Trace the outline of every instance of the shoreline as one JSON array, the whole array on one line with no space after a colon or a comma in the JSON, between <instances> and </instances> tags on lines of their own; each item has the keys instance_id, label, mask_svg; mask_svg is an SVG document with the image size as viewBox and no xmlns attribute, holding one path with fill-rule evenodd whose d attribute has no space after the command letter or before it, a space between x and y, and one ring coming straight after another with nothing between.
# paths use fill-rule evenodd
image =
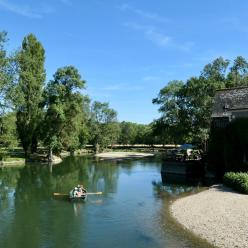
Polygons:
<instances>
[{"instance_id":1,"label":"shoreline","mask_svg":"<svg viewBox=\"0 0 248 248\"><path fill-rule=\"evenodd\" d=\"M232 247L241 248L248 247L248 221L247 223L248 215L248 196L243 194L237 193L230 189L221 185L213 186L206 190L196 194L177 199L170 205L169 210L171 215L183 228L209 243L215 247L226 248L234 248Z\"/></svg>"},{"instance_id":2,"label":"shoreline","mask_svg":"<svg viewBox=\"0 0 248 248\"><path fill-rule=\"evenodd\" d=\"M100 159L101 160L118 160L129 159L140 158L149 157L153 157L154 155L153 153L149 153L133 152L103 152L105 153L100 153L95 155L95 157Z\"/></svg>"},{"instance_id":3,"label":"shoreline","mask_svg":"<svg viewBox=\"0 0 248 248\"><path fill-rule=\"evenodd\" d=\"M97 159L102 160L118 160L116 161L131 159L136 159L155 156L155 154L154 153L136 152L130 152L124 151L126 152L107 152L101 153L94 155ZM26 163L34 163L32 164L39 163L49 163L49 162L46 157L42 154L35 154L30 158L32 159L24 160L26 159L7 161L1 161L0 163L0 167L16 167L25 166ZM62 153L60 157L53 155L53 158L51 162L54 165L60 164L60 163L64 161L62 160L70 154L68 153ZM90 154L88 153L80 153L79 156L86 155Z\"/></svg>"}]
</instances>

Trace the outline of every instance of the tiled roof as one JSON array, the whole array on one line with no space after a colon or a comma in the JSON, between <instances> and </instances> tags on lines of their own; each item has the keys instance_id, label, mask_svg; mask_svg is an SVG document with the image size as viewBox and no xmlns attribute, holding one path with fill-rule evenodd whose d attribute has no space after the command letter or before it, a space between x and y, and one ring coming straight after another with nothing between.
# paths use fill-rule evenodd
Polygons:
<instances>
[{"instance_id":1,"label":"tiled roof","mask_svg":"<svg viewBox=\"0 0 248 248\"><path fill-rule=\"evenodd\" d=\"M212 115L212 117L220 117L225 116L229 113L228 112L247 110L248 112L248 87L236 87L238 88L233 88L220 90L216 91L213 108Z\"/></svg>"}]
</instances>

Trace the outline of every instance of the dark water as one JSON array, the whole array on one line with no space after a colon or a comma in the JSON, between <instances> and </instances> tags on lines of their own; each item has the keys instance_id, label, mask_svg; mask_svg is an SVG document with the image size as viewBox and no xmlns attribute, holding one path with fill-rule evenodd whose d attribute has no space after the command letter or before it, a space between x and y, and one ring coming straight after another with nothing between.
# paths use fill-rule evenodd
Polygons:
<instances>
[{"instance_id":1,"label":"dark water","mask_svg":"<svg viewBox=\"0 0 248 248\"><path fill-rule=\"evenodd\" d=\"M62 164L51 167L38 165L26 166L20 169L10 169L4 168L0 170L0 247L7 248L28 248L99 247L171 247L204 248L209 246L201 242L182 230L170 217L167 210L169 202L185 191L199 190L197 187L168 185L161 185L160 160L150 159L116 162L98 162L86 157L67 158ZM88 196L86 202L70 202L62 197L53 198L53 192L67 192L79 183L83 183L89 192L103 191L103 195L95 196Z\"/></svg>"}]
</instances>

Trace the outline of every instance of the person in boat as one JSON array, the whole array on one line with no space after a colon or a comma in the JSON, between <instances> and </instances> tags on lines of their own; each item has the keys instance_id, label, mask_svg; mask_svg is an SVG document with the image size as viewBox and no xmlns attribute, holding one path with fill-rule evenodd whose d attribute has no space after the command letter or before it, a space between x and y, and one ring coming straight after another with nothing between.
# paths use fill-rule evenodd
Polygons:
<instances>
[{"instance_id":1,"label":"person in boat","mask_svg":"<svg viewBox=\"0 0 248 248\"><path fill-rule=\"evenodd\" d=\"M75 198L79 198L85 196L87 192L85 188L84 189L83 185L79 185L75 187L72 192L72 196Z\"/></svg>"}]
</instances>

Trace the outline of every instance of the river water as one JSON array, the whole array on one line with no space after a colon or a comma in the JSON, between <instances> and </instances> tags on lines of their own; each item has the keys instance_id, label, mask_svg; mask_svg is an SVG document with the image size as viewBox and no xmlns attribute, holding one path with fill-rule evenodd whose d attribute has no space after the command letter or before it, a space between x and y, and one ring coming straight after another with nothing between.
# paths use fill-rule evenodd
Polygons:
<instances>
[{"instance_id":1,"label":"river water","mask_svg":"<svg viewBox=\"0 0 248 248\"><path fill-rule=\"evenodd\" d=\"M78 247L91 248L104 247L108 248L117 247L132 247L139 248L143 247L194 248L204 248L209 246L181 229L168 214L168 205L173 200L186 192L197 191L198 187L167 184L163 185L160 172L161 161L155 158L149 159L118 161L97 161L90 157L78 157L74 158L68 158L62 163L56 166L38 165L29 165L19 169L4 168L0 169L0 248L49 248ZM53 197L53 192L59 192L66 193L79 183L84 185L88 192L102 191L103 195L91 195L83 202L70 202L64 197Z\"/></svg>"}]
</instances>

